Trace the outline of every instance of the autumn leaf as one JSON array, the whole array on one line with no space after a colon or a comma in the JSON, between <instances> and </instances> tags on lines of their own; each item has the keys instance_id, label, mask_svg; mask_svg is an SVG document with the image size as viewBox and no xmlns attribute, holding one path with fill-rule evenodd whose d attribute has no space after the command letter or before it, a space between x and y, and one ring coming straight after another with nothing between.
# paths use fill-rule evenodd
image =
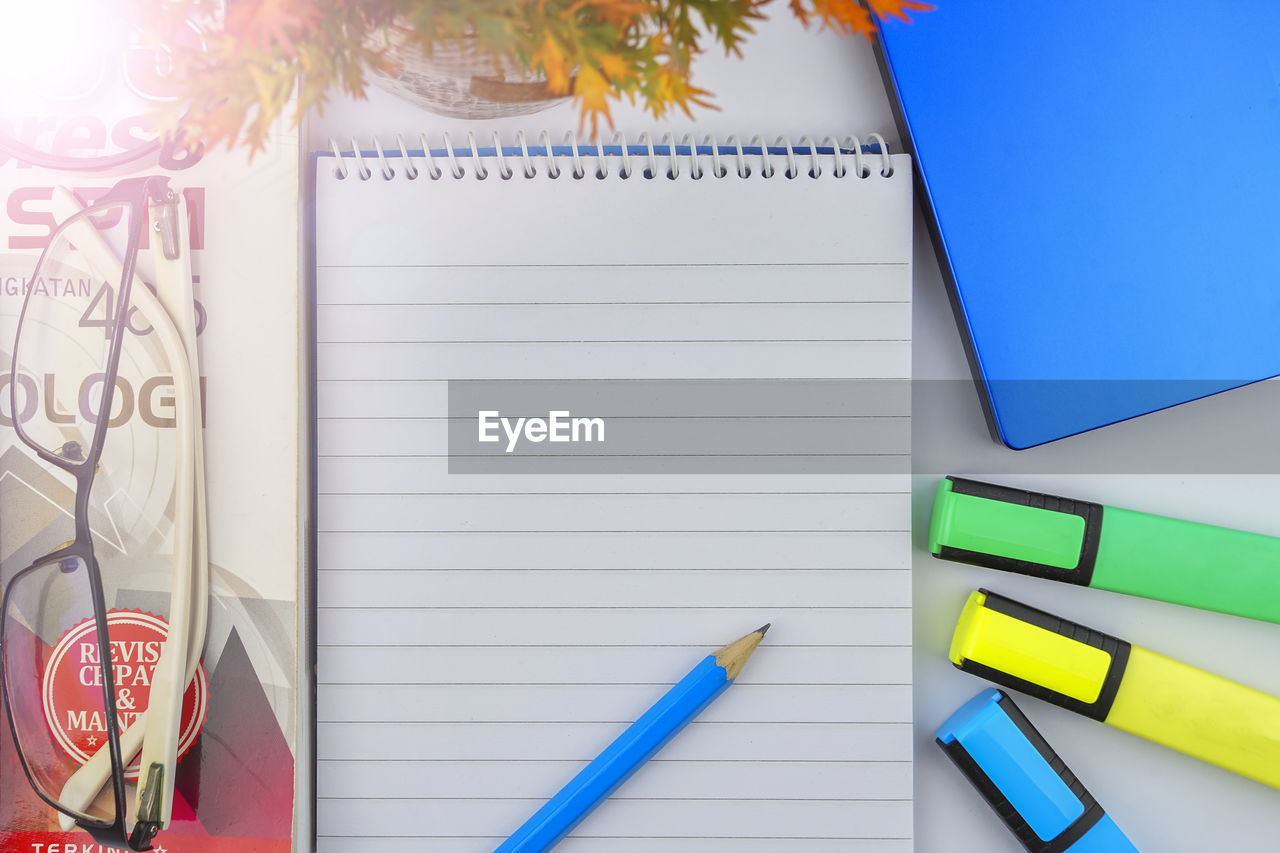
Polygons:
<instances>
[{"instance_id":1,"label":"autumn leaf","mask_svg":"<svg viewBox=\"0 0 1280 853\"><path fill-rule=\"evenodd\" d=\"M579 133L583 132L585 124L589 121L591 130L589 135L593 138L597 137L599 121L601 117L612 127L612 120L608 100L613 90L607 79L595 69L590 66L584 66L579 70L574 87L574 94L578 99L581 106Z\"/></svg>"},{"instance_id":2,"label":"autumn leaf","mask_svg":"<svg viewBox=\"0 0 1280 853\"><path fill-rule=\"evenodd\" d=\"M694 108L713 109L712 94L694 83L694 68L709 48L737 56L770 0L234 0L127 0L125 7L149 37L173 46L174 69L188 100L181 124L189 136L207 143L244 141L252 148L262 146L271 125L296 91L294 121L306 111L321 109L333 92L363 98L373 74L393 72L397 59L385 36L430 55L438 48L463 49L498 68L511 65L544 79L549 96L573 95L581 124L595 136L603 123L612 127L611 103L624 98L660 118L677 109L692 117ZM878 22L891 18L909 21L912 14L934 8L918 0L787 0L789 12L807 26L814 20L841 33L858 33L870 38ZM165 32L183 31L189 20L207 22L203 46L165 37ZM225 5L225 21L216 18Z\"/></svg>"},{"instance_id":3,"label":"autumn leaf","mask_svg":"<svg viewBox=\"0 0 1280 853\"><path fill-rule=\"evenodd\" d=\"M630 75L629 66L622 56L611 53L593 54L593 59L607 78L616 85Z\"/></svg>"},{"instance_id":4,"label":"autumn leaf","mask_svg":"<svg viewBox=\"0 0 1280 853\"><path fill-rule=\"evenodd\" d=\"M237 36L244 42L258 48L277 46L288 56L296 56L295 38L306 32L320 11L307 0L240 0L229 5L225 26L227 32Z\"/></svg>"},{"instance_id":5,"label":"autumn leaf","mask_svg":"<svg viewBox=\"0 0 1280 853\"><path fill-rule=\"evenodd\" d=\"M869 40L877 29L876 21L895 17L907 23L911 22L909 11L930 11L934 9L933 5L915 0L865 0L865 6L857 0L789 0L789 6L793 14L807 26L815 15L825 26L845 34L860 34Z\"/></svg>"},{"instance_id":6,"label":"autumn leaf","mask_svg":"<svg viewBox=\"0 0 1280 853\"><path fill-rule=\"evenodd\" d=\"M809 10L805 5L805 0L789 0L788 5L791 12L805 27L808 27L811 17Z\"/></svg>"},{"instance_id":7,"label":"autumn leaf","mask_svg":"<svg viewBox=\"0 0 1280 853\"><path fill-rule=\"evenodd\" d=\"M551 35L547 34L541 46L531 55L530 70L540 71L546 79L548 91L553 94L565 94L569 92L570 85L571 67L565 59L564 52Z\"/></svg>"},{"instance_id":8,"label":"autumn leaf","mask_svg":"<svg viewBox=\"0 0 1280 853\"><path fill-rule=\"evenodd\" d=\"M868 38L875 32L875 24L868 9L853 0L812 0L812 14L817 16L825 26L844 34L860 34Z\"/></svg>"},{"instance_id":9,"label":"autumn leaf","mask_svg":"<svg viewBox=\"0 0 1280 853\"><path fill-rule=\"evenodd\" d=\"M885 20L892 16L898 18L904 22L911 23L910 11L921 12L933 11L936 7L931 4L912 0L866 0L868 6L878 19Z\"/></svg>"}]
</instances>

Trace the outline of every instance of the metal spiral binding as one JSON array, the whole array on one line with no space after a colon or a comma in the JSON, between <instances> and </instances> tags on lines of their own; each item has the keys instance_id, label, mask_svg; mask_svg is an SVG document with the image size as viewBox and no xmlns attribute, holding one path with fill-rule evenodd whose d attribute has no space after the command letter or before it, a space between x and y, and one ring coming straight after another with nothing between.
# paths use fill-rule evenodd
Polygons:
<instances>
[{"instance_id":1,"label":"metal spiral binding","mask_svg":"<svg viewBox=\"0 0 1280 853\"><path fill-rule=\"evenodd\" d=\"M880 177L892 177L893 168L886 142L877 132L867 135L867 151L858 136L850 136L839 142L830 134L816 144L811 136L802 136L794 144L789 137L779 136L770 146L761 135L754 135L745 146L735 134L721 141L709 134L699 144L691 134L664 133L656 145L647 131L633 143L617 132L608 143L584 143L572 132L566 133L561 146L554 145L549 131L542 130L532 149L524 132L517 132L514 144L504 145L495 130L490 147L482 147L473 132L466 133L466 149L457 149L449 133L441 134L439 146L433 148L425 133L418 134L419 147L411 150L401 134L395 136L395 145L386 147L375 137L372 150L362 149L354 138L349 150L342 150L335 138L328 141L334 158L333 176L341 181L351 177L370 182L376 174L386 182L402 175L406 180L452 178L459 181L470 175L477 180L489 179L492 170L500 180L512 180L517 173L507 161L518 160L524 179L568 177L575 180L609 178L612 164L616 165L618 178L680 179L686 166L689 179L700 180L708 175L721 180L731 174L730 163L737 178L751 178L755 163L760 177L771 180L777 173L773 158L785 156L787 165L781 176L788 180L821 178L828 166L835 178L869 179L873 174L871 165L878 154Z\"/></svg>"}]
</instances>

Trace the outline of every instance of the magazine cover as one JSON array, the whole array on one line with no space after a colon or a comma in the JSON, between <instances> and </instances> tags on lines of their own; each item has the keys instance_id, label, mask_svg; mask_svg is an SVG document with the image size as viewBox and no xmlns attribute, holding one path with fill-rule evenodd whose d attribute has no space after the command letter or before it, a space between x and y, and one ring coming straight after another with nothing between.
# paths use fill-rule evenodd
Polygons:
<instances>
[{"instance_id":1,"label":"magazine cover","mask_svg":"<svg viewBox=\"0 0 1280 853\"><path fill-rule=\"evenodd\" d=\"M0 124L0 582L4 588L4 721L0 728L0 850L24 853L98 853L112 822L134 831L134 843L173 853L285 853L310 816L296 816L299 742L311 704L299 674L302 465L300 451L297 132L282 121L260 151L192 151L164 143L150 115L167 98L161 56L127 48L93 57L87 68L41 78L50 85L5 95ZM114 717L121 762L112 766L109 734ZM103 679L114 685L114 707L107 707Z\"/></svg>"}]
</instances>

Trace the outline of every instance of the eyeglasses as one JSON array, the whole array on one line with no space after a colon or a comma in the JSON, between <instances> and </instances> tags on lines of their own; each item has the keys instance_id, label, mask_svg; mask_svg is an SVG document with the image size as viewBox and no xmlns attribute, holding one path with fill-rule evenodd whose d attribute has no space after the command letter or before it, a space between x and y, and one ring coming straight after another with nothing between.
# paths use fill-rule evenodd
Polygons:
<instances>
[{"instance_id":1,"label":"eyeglasses","mask_svg":"<svg viewBox=\"0 0 1280 853\"><path fill-rule=\"evenodd\" d=\"M54 202L71 212L53 233L29 280L13 346L9 402L16 435L54 472L72 480L74 537L40 556L8 580L0 610L0 670L6 716L24 771L35 792L59 813L64 830L78 824L103 846L143 851L171 818L183 695L198 668L207 619L208 565L200 400L194 389L197 359L185 206L163 177L124 180L83 210L65 191ZM149 571L153 573L168 558L169 615L162 645L113 640L107 598ZM157 287L154 292L137 277L139 248L149 240ZM133 819L128 819L129 763L141 751ZM130 424L107 443L110 428ZM137 695L143 686L150 692L142 708Z\"/></svg>"}]
</instances>

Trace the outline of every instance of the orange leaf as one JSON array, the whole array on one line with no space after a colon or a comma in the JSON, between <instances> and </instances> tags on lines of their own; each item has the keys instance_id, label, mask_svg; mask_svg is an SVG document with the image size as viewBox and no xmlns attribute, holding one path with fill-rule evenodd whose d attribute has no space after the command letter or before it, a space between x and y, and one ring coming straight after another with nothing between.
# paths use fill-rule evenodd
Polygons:
<instances>
[{"instance_id":1,"label":"orange leaf","mask_svg":"<svg viewBox=\"0 0 1280 853\"><path fill-rule=\"evenodd\" d=\"M591 138L596 138L600 116L612 127L612 120L607 98L612 92L612 88L607 79L594 68L585 64L577 74L574 89L574 93L581 105L581 116L579 132L582 132L584 123L589 120L591 125Z\"/></svg>"},{"instance_id":2,"label":"orange leaf","mask_svg":"<svg viewBox=\"0 0 1280 853\"><path fill-rule=\"evenodd\" d=\"M909 11L918 11L922 12L934 10L936 7L931 4L912 0L867 0L867 4L878 19L884 20L891 16L896 17L905 22L910 23Z\"/></svg>"},{"instance_id":3,"label":"orange leaf","mask_svg":"<svg viewBox=\"0 0 1280 853\"><path fill-rule=\"evenodd\" d=\"M596 53L592 58L597 62L605 76L612 81L619 81L631 75L626 62L620 55L609 53Z\"/></svg>"},{"instance_id":4,"label":"orange leaf","mask_svg":"<svg viewBox=\"0 0 1280 853\"><path fill-rule=\"evenodd\" d=\"M563 94L568 92L570 87L570 68L563 51L549 33L543 43L530 57L530 66L534 69L541 69L547 80L547 90L553 94Z\"/></svg>"},{"instance_id":5,"label":"orange leaf","mask_svg":"<svg viewBox=\"0 0 1280 853\"><path fill-rule=\"evenodd\" d=\"M575 14L581 11L586 19L611 24L621 27L636 22L644 17L650 10L646 3L635 0L588 0L579 4L585 8L572 10Z\"/></svg>"},{"instance_id":6,"label":"orange leaf","mask_svg":"<svg viewBox=\"0 0 1280 853\"><path fill-rule=\"evenodd\" d=\"M794 16L807 28L810 21L810 14L804 5L803 0L789 0L789 7Z\"/></svg>"},{"instance_id":7,"label":"orange leaf","mask_svg":"<svg viewBox=\"0 0 1280 853\"><path fill-rule=\"evenodd\" d=\"M813 0L813 11L822 21L824 25L845 34L861 34L869 38L875 30L875 24L868 9L853 0Z\"/></svg>"},{"instance_id":8,"label":"orange leaf","mask_svg":"<svg viewBox=\"0 0 1280 853\"><path fill-rule=\"evenodd\" d=\"M275 43L288 57L296 55L294 39L314 23L317 10L309 5L303 5L295 0L243 0L228 7L225 29L242 41L257 47L266 48Z\"/></svg>"}]
</instances>

